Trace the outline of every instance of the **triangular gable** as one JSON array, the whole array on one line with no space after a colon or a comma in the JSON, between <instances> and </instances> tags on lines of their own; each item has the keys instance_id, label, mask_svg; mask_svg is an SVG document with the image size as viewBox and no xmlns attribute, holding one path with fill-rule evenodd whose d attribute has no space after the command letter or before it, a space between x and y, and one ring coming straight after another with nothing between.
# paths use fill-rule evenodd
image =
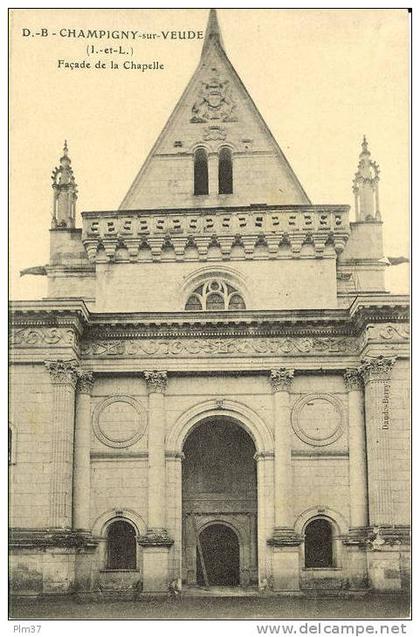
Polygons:
<instances>
[{"instance_id":1,"label":"triangular gable","mask_svg":"<svg viewBox=\"0 0 420 637\"><path fill-rule=\"evenodd\" d=\"M308 197L223 49L214 12L210 17L200 63L122 203L119 209L172 208L249 205L253 203L280 204L310 204ZM193 152L200 145L208 150L210 191L208 196L193 196ZM217 153L222 145L230 147L233 153L234 186L232 195L219 195L217 184Z\"/></svg>"}]
</instances>

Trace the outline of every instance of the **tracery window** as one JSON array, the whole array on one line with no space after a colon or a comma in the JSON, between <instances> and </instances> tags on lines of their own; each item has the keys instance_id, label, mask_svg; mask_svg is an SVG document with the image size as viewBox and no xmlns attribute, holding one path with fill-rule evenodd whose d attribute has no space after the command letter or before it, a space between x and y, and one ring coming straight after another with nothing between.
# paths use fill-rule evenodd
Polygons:
<instances>
[{"instance_id":1,"label":"tracery window","mask_svg":"<svg viewBox=\"0 0 420 637\"><path fill-rule=\"evenodd\" d=\"M228 283L219 279L213 279L202 284L195 289L189 297L186 304L185 309L189 311L210 311L233 310L239 310L246 309L242 295L232 286Z\"/></svg>"},{"instance_id":2,"label":"tracery window","mask_svg":"<svg viewBox=\"0 0 420 637\"><path fill-rule=\"evenodd\" d=\"M313 520L306 526L305 533L305 568L326 568L334 566L333 545L333 532L331 523L327 520L323 518L318 518Z\"/></svg>"},{"instance_id":3,"label":"tracery window","mask_svg":"<svg viewBox=\"0 0 420 637\"><path fill-rule=\"evenodd\" d=\"M194 154L194 195L208 195L209 191L208 180L208 159L206 150L203 148L198 148Z\"/></svg>"},{"instance_id":4,"label":"tracery window","mask_svg":"<svg viewBox=\"0 0 420 637\"><path fill-rule=\"evenodd\" d=\"M137 566L136 545L136 532L133 526L127 522L122 520L118 520L111 523L108 528L107 535L107 568L113 570L135 570Z\"/></svg>"},{"instance_id":5,"label":"tracery window","mask_svg":"<svg viewBox=\"0 0 420 637\"><path fill-rule=\"evenodd\" d=\"M232 154L230 148L224 147L220 150L219 155L218 180L219 182L219 194L233 194L233 177Z\"/></svg>"}]
</instances>

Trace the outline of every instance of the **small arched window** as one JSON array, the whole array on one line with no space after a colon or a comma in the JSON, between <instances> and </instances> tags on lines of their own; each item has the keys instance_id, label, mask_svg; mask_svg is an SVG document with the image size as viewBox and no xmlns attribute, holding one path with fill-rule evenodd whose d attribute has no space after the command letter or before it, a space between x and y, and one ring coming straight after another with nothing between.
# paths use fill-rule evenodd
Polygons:
<instances>
[{"instance_id":1,"label":"small arched window","mask_svg":"<svg viewBox=\"0 0 420 637\"><path fill-rule=\"evenodd\" d=\"M315 519L308 523L305 530L305 568L326 568L334 566L333 549L333 533L331 523L324 518Z\"/></svg>"},{"instance_id":2,"label":"small arched window","mask_svg":"<svg viewBox=\"0 0 420 637\"><path fill-rule=\"evenodd\" d=\"M233 194L233 177L232 154L230 149L224 146L219 153L219 169L218 173L219 185L219 194Z\"/></svg>"},{"instance_id":3,"label":"small arched window","mask_svg":"<svg viewBox=\"0 0 420 637\"><path fill-rule=\"evenodd\" d=\"M107 568L113 570L135 570L137 566L136 535L135 530L131 524L123 520L119 520L109 524L107 535Z\"/></svg>"},{"instance_id":4,"label":"small arched window","mask_svg":"<svg viewBox=\"0 0 420 637\"><path fill-rule=\"evenodd\" d=\"M209 195L208 177L208 159L206 150L203 148L198 148L194 154L194 195Z\"/></svg>"},{"instance_id":5,"label":"small arched window","mask_svg":"<svg viewBox=\"0 0 420 637\"><path fill-rule=\"evenodd\" d=\"M246 309L245 303L240 293L229 284L224 281L217 279L213 279L202 284L195 289L189 297L184 308L188 311L210 311L239 310Z\"/></svg>"}]
</instances>

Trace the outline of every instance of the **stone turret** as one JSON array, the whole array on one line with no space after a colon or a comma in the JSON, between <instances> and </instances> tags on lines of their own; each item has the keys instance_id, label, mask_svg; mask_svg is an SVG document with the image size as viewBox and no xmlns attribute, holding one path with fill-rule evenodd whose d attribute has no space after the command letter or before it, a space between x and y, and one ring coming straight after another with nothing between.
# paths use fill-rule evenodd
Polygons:
<instances>
[{"instance_id":1,"label":"stone turret","mask_svg":"<svg viewBox=\"0 0 420 637\"><path fill-rule=\"evenodd\" d=\"M52 228L75 228L75 218L77 194L77 186L71 165L71 161L68 155L68 150L67 141L64 142L63 154L60 160L60 165L54 169L52 175L53 201Z\"/></svg>"},{"instance_id":2,"label":"stone turret","mask_svg":"<svg viewBox=\"0 0 420 637\"><path fill-rule=\"evenodd\" d=\"M378 164L371 159L371 154L368 148L368 143L364 135L362 143L362 150L359 156L359 161L358 168L353 181L353 190L355 197L356 221L380 221L381 219L379 208L379 202L378 187L380 170Z\"/></svg>"}]
</instances>

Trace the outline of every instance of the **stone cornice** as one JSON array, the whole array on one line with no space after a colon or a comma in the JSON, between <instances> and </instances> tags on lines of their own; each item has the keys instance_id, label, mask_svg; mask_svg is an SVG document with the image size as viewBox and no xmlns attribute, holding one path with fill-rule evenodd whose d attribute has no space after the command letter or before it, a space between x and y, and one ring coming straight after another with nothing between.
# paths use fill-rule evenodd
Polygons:
<instances>
[{"instance_id":1,"label":"stone cornice","mask_svg":"<svg viewBox=\"0 0 420 637\"><path fill-rule=\"evenodd\" d=\"M10 342L13 347L38 347L42 348L70 346L77 349L79 340L83 336L82 346L93 341L107 343L111 340L164 339L212 339L217 338L238 339L242 338L253 339L299 338L303 341L297 348L297 353L302 349L311 349L309 341L305 346L304 338L319 340L331 338L360 337L366 341L376 340L380 344L407 342L410 336L408 323L410 310L407 297L384 295L366 298L356 298L349 309L309 310L193 312L149 313L90 313L83 301L53 300L30 302L19 301L11 304L11 321ZM338 352L349 347L337 342L332 347L336 347ZM320 342L318 349L329 350L328 344Z\"/></svg>"},{"instance_id":2,"label":"stone cornice","mask_svg":"<svg viewBox=\"0 0 420 637\"><path fill-rule=\"evenodd\" d=\"M99 540L93 537L91 533L87 531L77 530L57 529L19 528L11 528L9 531L9 544L10 548L29 549L39 549L53 547L76 549L84 548L87 549L94 549L97 545Z\"/></svg>"}]
</instances>

